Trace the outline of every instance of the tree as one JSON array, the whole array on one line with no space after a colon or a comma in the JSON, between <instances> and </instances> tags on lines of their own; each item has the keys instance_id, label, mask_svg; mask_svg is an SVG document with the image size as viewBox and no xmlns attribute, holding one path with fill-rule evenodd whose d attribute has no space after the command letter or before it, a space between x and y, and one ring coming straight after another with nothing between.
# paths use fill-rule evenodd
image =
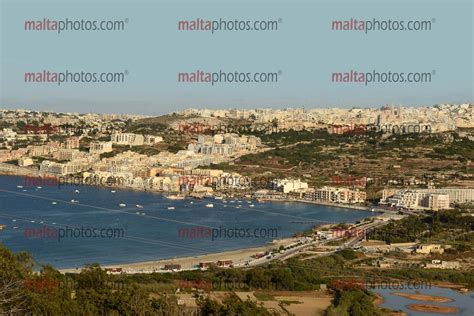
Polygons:
<instances>
[{"instance_id":1,"label":"tree","mask_svg":"<svg viewBox=\"0 0 474 316\"><path fill-rule=\"evenodd\" d=\"M31 276L33 263L31 257L25 253L13 254L0 243L0 314L13 315L19 315L27 312L29 299L24 286L24 280Z\"/></svg>"}]
</instances>

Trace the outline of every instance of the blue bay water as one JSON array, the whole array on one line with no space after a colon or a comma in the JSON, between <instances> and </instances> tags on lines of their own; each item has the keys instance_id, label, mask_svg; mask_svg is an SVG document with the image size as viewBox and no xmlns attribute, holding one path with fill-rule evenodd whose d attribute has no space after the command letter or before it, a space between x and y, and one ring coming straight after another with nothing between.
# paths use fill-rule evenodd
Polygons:
<instances>
[{"instance_id":1,"label":"blue bay water","mask_svg":"<svg viewBox=\"0 0 474 316\"><path fill-rule=\"evenodd\" d=\"M137 262L185 256L192 256L264 245L275 238L210 238L183 238L178 236L178 229L200 226L231 229L236 228L249 229L253 232L254 228L277 229L278 238L290 237L315 225L330 222L354 222L372 215L372 212L299 203L260 203L252 200L254 207L245 201L224 204L221 200L202 199L169 200L161 194L146 192L114 189L117 193L112 193L110 188L102 188L86 186L44 186L40 189L25 186L23 177L7 176L0 176L0 224L8 225L0 233L0 242L13 251L26 251L31 253L37 264L51 264L57 268L70 268L81 267L86 263L115 264ZM51 238L34 238L25 236L25 229L35 228L40 229L46 226L53 228L77 227L116 228L124 230L124 238L64 238L59 242ZM206 203L214 203L214 208L206 208ZM168 210L169 206L174 206L176 210ZM119 207L122 202L127 207ZM136 208L138 203L144 208ZM80 201L72 204L72 200Z\"/></svg>"}]
</instances>

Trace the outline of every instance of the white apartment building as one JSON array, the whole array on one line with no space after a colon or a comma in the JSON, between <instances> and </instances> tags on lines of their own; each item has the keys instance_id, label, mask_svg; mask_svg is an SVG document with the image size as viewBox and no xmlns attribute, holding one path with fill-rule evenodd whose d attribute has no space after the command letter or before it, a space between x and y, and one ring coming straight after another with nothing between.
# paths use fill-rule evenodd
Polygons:
<instances>
[{"instance_id":1,"label":"white apartment building","mask_svg":"<svg viewBox=\"0 0 474 316\"><path fill-rule=\"evenodd\" d=\"M474 200L474 189L466 188L441 188L437 189L421 189L417 190L417 191L425 193L438 194L447 194L449 197L450 202L460 203L473 202Z\"/></svg>"},{"instance_id":2,"label":"white apartment building","mask_svg":"<svg viewBox=\"0 0 474 316\"><path fill-rule=\"evenodd\" d=\"M450 202L449 195L447 194L430 194L429 193L427 201L424 203L424 207L425 206L432 210L449 209L450 207Z\"/></svg>"},{"instance_id":3,"label":"white apartment building","mask_svg":"<svg viewBox=\"0 0 474 316\"><path fill-rule=\"evenodd\" d=\"M308 183L304 182L303 182L299 179L277 179L274 183L274 187L279 191L281 191L286 194L292 192L305 192L308 188Z\"/></svg>"},{"instance_id":4,"label":"white apartment building","mask_svg":"<svg viewBox=\"0 0 474 316\"><path fill-rule=\"evenodd\" d=\"M197 153L208 155L212 155L229 156L242 151L250 151L255 150L257 146L261 144L261 140L254 136L244 136L240 137L236 134L228 133L226 134L217 134L213 136L203 135L198 135L198 140L196 144L189 144L188 149Z\"/></svg>"},{"instance_id":5,"label":"white apartment building","mask_svg":"<svg viewBox=\"0 0 474 316\"><path fill-rule=\"evenodd\" d=\"M34 162L32 158L28 157L22 157L18 159L18 165L22 167L30 166L34 164Z\"/></svg>"},{"instance_id":6,"label":"white apartment building","mask_svg":"<svg viewBox=\"0 0 474 316\"><path fill-rule=\"evenodd\" d=\"M77 149L59 149L59 150L53 153L53 158L57 160L73 160L79 158L83 158L85 153L81 152Z\"/></svg>"},{"instance_id":7,"label":"white apartment building","mask_svg":"<svg viewBox=\"0 0 474 316\"><path fill-rule=\"evenodd\" d=\"M123 145L138 146L143 145L144 141L144 139L143 135L139 135L132 133L113 133L111 136L111 142L114 144Z\"/></svg>"},{"instance_id":8,"label":"white apartment building","mask_svg":"<svg viewBox=\"0 0 474 316\"><path fill-rule=\"evenodd\" d=\"M326 202L339 203L364 203L366 199L366 191L352 190L347 188L325 187L327 186L309 191L304 194L304 198L310 200Z\"/></svg>"},{"instance_id":9,"label":"white apartment building","mask_svg":"<svg viewBox=\"0 0 474 316\"><path fill-rule=\"evenodd\" d=\"M450 203L465 203L474 201L474 189L454 188L441 188L439 189L428 189L406 190L398 190L391 196L390 192L384 192L384 196L386 199L382 202L394 207L401 207L409 209L419 209L428 208L434 210L445 209L449 208Z\"/></svg>"},{"instance_id":10,"label":"white apartment building","mask_svg":"<svg viewBox=\"0 0 474 316\"><path fill-rule=\"evenodd\" d=\"M111 140L113 144L124 145L134 146L151 145L163 141L163 138L161 136L147 135L143 135L131 133L113 133L111 136Z\"/></svg>"},{"instance_id":11,"label":"white apartment building","mask_svg":"<svg viewBox=\"0 0 474 316\"><path fill-rule=\"evenodd\" d=\"M399 207L407 209L416 209L420 208L422 199L426 196L417 192L413 190L402 190L395 193L392 197L388 198L388 205L395 207Z\"/></svg>"},{"instance_id":12,"label":"white apartment building","mask_svg":"<svg viewBox=\"0 0 474 316\"><path fill-rule=\"evenodd\" d=\"M66 140L66 149L75 149L80 147L80 137L74 136L75 137L70 137L67 139Z\"/></svg>"},{"instance_id":13,"label":"white apartment building","mask_svg":"<svg viewBox=\"0 0 474 316\"><path fill-rule=\"evenodd\" d=\"M97 141L95 142L91 142L89 152L92 154L99 154L103 153L110 152L113 150L112 147L112 142L103 142Z\"/></svg>"},{"instance_id":14,"label":"white apartment building","mask_svg":"<svg viewBox=\"0 0 474 316\"><path fill-rule=\"evenodd\" d=\"M399 207L407 209L428 209L432 210L449 209L450 207L450 195L442 193L432 192L432 190L423 190L402 190L398 191L392 196L387 199L387 205L394 207Z\"/></svg>"},{"instance_id":15,"label":"white apartment building","mask_svg":"<svg viewBox=\"0 0 474 316\"><path fill-rule=\"evenodd\" d=\"M58 163L46 160L41 163L40 168L40 172L43 173L62 175L73 174L78 173L84 171L88 169L88 164L83 162L78 162Z\"/></svg>"}]
</instances>

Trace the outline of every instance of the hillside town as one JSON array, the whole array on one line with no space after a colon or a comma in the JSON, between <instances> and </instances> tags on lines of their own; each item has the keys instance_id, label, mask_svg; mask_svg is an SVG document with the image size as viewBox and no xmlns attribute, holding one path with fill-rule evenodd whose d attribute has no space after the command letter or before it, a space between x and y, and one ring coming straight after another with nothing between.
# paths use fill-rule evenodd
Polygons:
<instances>
[{"instance_id":1,"label":"hillside town","mask_svg":"<svg viewBox=\"0 0 474 316\"><path fill-rule=\"evenodd\" d=\"M100 178L100 185L119 186L141 190L164 192L170 195L191 195L201 197L207 194L231 194L273 200L294 200L309 202L368 205L365 189L366 177L362 179L364 185L334 182L316 187L310 186L305 179L297 178L255 177L211 167L224 163L230 163L247 154L266 151L272 149L255 136L213 130L214 124L226 124L219 119L228 119L249 122L255 126L262 123L276 125L279 133L286 130L296 130L327 129L330 134L334 126L348 126L372 124L379 126L386 124L431 124L430 134L474 127L474 106L467 104L460 104L417 108L385 107L378 109L298 109L276 110L265 109L247 110L186 110L172 114L167 130L158 131L151 129L151 134L132 133L126 127L149 117L133 115L50 113L22 110L1 110L0 118L4 126L0 132L0 160L5 170L15 165L31 176L80 178L77 182L97 185ZM474 200L473 188L436 188L429 185L424 189L387 189L383 191L379 205L402 209L448 209L455 203L464 203ZM180 139L185 134L186 141L180 149L170 151L165 148L157 153L147 153L146 149L163 145L172 133ZM181 128L186 124L191 126L197 122L208 129L188 131Z\"/></svg>"}]
</instances>

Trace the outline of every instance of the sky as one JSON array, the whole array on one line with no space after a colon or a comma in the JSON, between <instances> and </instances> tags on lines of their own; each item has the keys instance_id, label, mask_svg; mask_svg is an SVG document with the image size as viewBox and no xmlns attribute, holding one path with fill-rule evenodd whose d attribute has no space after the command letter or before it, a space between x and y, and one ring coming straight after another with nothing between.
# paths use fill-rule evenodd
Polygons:
<instances>
[{"instance_id":1,"label":"sky","mask_svg":"<svg viewBox=\"0 0 474 316\"><path fill-rule=\"evenodd\" d=\"M290 0L285 1L253 0L187 1L100 0L94 1L0 0L1 24L0 67L0 108L19 108L65 112L125 113L157 115L188 108L255 108L380 107L386 104L416 106L444 103L473 103L473 0L328 0L314 1ZM178 30L178 21L199 19L207 20L278 20L278 30L274 31L183 31ZM122 31L43 31L25 30L25 21L36 21L44 19L55 21L74 20L126 20ZM359 20L397 21L424 20L431 22L431 31L335 31L331 29L333 20L348 20L352 18ZM125 72L124 82L89 83L85 82L48 83L42 82L25 82L25 73L41 73L45 70L53 72ZM373 82L369 84L332 82L333 72L345 73L351 70L361 72L430 73L431 82ZM192 73L198 70L206 72L278 73L278 82L219 82L215 84L177 81L180 72Z\"/></svg>"}]
</instances>

